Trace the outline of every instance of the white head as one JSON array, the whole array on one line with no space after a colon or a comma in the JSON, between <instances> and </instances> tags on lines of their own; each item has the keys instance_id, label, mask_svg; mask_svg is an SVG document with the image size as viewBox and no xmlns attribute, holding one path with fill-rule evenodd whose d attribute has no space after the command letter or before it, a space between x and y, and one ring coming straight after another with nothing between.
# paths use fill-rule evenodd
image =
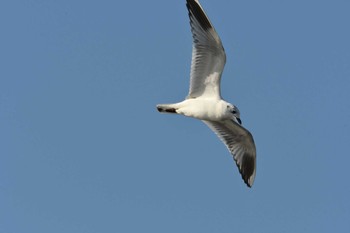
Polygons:
<instances>
[{"instance_id":1,"label":"white head","mask_svg":"<svg viewBox=\"0 0 350 233\"><path fill-rule=\"evenodd\" d=\"M229 103L227 103L227 113L229 114L230 118L231 119L233 120L240 125L242 124L242 123L240 119L240 112L238 108L236 106Z\"/></svg>"}]
</instances>

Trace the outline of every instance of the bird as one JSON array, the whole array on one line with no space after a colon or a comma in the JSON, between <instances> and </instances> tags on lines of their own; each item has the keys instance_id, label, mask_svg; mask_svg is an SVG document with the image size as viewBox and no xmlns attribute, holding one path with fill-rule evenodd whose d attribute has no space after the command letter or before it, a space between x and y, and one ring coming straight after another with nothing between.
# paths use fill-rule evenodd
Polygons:
<instances>
[{"instance_id":1,"label":"bird","mask_svg":"<svg viewBox=\"0 0 350 233\"><path fill-rule=\"evenodd\" d=\"M212 130L225 145L231 154L236 164L244 182L248 187L252 187L256 174L256 149L254 140L252 134L242 126L239 109L234 105L222 99L220 89L221 76L226 62L226 54L220 38L204 10L198 0L186 0L186 4L188 12L193 41L192 45L192 56L190 76L190 84L188 96L181 102L170 104L159 104L156 106L158 111L162 113L177 114L201 120Z\"/></svg>"}]
</instances>

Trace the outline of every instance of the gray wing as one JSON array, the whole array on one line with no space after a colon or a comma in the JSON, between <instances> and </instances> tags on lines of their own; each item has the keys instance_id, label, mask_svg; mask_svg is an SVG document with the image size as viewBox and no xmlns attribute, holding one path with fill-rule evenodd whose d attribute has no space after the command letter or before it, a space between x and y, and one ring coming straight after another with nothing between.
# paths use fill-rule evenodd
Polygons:
<instances>
[{"instance_id":1,"label":"gray wing","mask_svg":"<svg viewBox=\"0 0 350 233\"><path fill-rule=\"evenodd\" d=\"M243 179L246 184L250 187L252 186L255 178L256 172L256 150L254 141L252 136L250 132L235 122L231 120L227 120L222 122L210 121L202 121L210 127L226 146L232 155L235 161Z\"/></svg>"},{"instance_id":2,"label":"gray wing","mask_svg":"<svg viewBox=\"0 0 350 233\"><path fill-rule=\"evenodd\" d=\"M220 39L209 19L206 15L198 0L188 0L186 5L188 10L190 21L191 30L193 38L193 44L191 70L190 87L188 98L194 98L202 96L215 97L220 97L220 83L221 75L223 71L226 59L225 52Z\"/></svg>"}]
</instances>

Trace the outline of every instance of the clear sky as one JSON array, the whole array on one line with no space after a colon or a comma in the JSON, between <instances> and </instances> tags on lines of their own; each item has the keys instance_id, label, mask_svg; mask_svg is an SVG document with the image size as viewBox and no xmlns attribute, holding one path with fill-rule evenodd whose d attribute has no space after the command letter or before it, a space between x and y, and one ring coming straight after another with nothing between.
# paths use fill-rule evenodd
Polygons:
<instances>
[{"instance_id":1,"label":"clear sky","mask_svg":"<svg viewBox=\"0 0 350 233\"><path fill-rule=\"evenodd\" d=\"M222 39L227 55L227 61L222 80L222 96L239 107L243 124L253 134L257 148L257 177L251 190L244 184L227 149L209 129L199 121L181 116L159 114L154 106L158 103L177 102L186 97L188 89L192 42L185 0L119 1L75 1L13 0L0 3L0 227L0 233L44 233L181 232L222 233L281 232L350 232L350 184L349 180L350 110L350 2L346 0L316 0L274 1L201 0L202 4Z\"/></svg>"}]
</instances>

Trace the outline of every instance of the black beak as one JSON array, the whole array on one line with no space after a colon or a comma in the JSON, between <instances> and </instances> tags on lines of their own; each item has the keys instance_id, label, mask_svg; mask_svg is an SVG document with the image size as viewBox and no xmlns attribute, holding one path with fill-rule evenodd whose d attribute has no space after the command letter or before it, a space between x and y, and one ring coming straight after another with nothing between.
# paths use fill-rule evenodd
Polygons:
<instances>
[{"instance_id":1,"label":"black beak","mask_svg":"<svg viewBox=\"0 0 350 233\"><path fill-rule=\"evenodd\" d=\"M242 122L240 118L236 118L240 125L242 124Z\"/></svg>"}]
</instances>

